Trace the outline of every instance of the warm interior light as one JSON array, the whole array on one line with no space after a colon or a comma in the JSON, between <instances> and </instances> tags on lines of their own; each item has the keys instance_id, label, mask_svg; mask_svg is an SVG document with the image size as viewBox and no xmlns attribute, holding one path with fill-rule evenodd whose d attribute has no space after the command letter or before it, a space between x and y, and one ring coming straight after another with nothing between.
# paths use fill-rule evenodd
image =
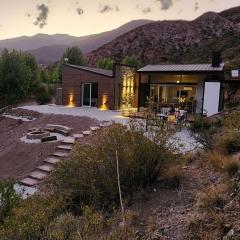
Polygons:
<instances>
[{"instance_id":1,"label":"warm interior light","mask_svg":"<svg viewBox=\"0 0 240 240\"><path fill-rule=\"evenodd\" d=\"M74 96L73 93L70 93L69 98L69 103L67 107L74 107L75 106L73 100L74 100Z\"/></svg>"},{"instance_id":2,"label":"warm interior light","mask_svg":"<svg viewBox=\"0 0 240 240\"><path fill-rule=\"evenodd\" d=\"M131 71L126 71L122 76L122 81L121 98L120 109L126 111L130 111L134 106L134 84L135 76L133 72Z\"/></svg>"},{"instance_id":3,"label":"warm interior light","mask_svg":"<svg viewBox=\"0 0 240 240\"><path fill-rule=\"evenodd\" d=\"M105 111L103 110L108 110L107 103L107 99L108 101L107 95L103 95L102 100L102 107L101 105L100 110Z\"/></svg>"},{"instance_id":4,"label":"warm interior light","mask_svg":"<svg viewBox=\"0 0 240 240\"><path fill-rule=\"evenodd\" d=\"M181 82L178 80L177 83L178 84Z\"/></svg>"}]
</instances>

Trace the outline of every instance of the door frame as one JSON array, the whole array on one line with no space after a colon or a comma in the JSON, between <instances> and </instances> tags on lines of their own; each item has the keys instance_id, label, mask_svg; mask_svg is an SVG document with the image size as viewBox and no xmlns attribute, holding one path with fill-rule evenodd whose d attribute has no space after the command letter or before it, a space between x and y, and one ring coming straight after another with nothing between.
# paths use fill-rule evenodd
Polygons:
<instances>
[{"instance_id":1,"label":"door frame","mask_svg":"<svg viewBox=\"0 0 240 240\"><path fill-rule=\"evenodd\" d=\"M92 93L92 83L82 83L82 105L81 103L82 107L91 107L91 103ZM84 86L86 85L90 85L90 93L89 98L90 96L89 101L89 105L84 105Z\"/></svg>"}]
</instances>

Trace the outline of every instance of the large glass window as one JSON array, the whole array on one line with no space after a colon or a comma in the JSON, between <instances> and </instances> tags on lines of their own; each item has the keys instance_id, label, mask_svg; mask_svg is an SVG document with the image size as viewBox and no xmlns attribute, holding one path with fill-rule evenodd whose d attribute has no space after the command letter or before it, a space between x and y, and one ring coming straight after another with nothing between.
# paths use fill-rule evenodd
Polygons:
<instances>
[{"instance_id":1,"label":"large glass window","mask_svg":"<svg viewBox=\"0 0 240 240\"><path fill-rule=\"evenodd\" d=\"M153 84L152 86L151 84L151 89L150 96L152 101L160 103L178 103L190 101L194 100L196 95L196 87L194 86L173 85L163 85Z\"/></svg>"}]
</instances>

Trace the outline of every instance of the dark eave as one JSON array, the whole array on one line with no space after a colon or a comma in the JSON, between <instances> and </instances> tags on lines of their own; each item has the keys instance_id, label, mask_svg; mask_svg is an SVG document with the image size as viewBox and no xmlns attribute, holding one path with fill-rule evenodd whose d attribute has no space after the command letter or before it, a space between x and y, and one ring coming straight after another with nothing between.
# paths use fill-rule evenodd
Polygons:
<instances>
[{"instance_id":1,"label":"dark eave","mask_svg":"<svg viewBox=\"0 0 240 240\"><path fill-rule=\"evenodd\" d=\"M107 77L111 78L115 77L113 76L113 72L112 70L108 70L96 68L81 66L74 65L70 64L64 64L65 67L68 67L76 69L82 71L84 71L94 74Z\"/></svg>"}]
</instances>

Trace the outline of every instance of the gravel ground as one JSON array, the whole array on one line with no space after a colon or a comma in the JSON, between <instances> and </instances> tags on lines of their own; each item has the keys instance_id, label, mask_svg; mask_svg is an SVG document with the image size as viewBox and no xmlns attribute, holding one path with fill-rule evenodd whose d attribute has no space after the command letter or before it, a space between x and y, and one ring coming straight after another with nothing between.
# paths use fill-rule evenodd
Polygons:
<instances>
[{"instance_id":1,"label":"gravel ground","mask_svg":"<svg viewBox=\"0 0 240 240\"><path fill-rule=\"evenodd\" d=\"M21 142L20 138L26 134L28 129L36 127L43 127L47 124L55 124L67 126L73 128L74 133L78 133L84 130L88 130L90 126L95 125L97 122L94 120L87 117L79 117L59 115L51 115L36 114L33 112L27 113L35 117L37 115L37 119L31 122L24 122L20 120L13 119L4 117L0 117L0 179L12 179L17 180L21 179L27 175L32 171L38 166L42 164L45 158L49 155L53 153L58 143L51 143L29 144Z\"/></svg>"}]
</instances>

